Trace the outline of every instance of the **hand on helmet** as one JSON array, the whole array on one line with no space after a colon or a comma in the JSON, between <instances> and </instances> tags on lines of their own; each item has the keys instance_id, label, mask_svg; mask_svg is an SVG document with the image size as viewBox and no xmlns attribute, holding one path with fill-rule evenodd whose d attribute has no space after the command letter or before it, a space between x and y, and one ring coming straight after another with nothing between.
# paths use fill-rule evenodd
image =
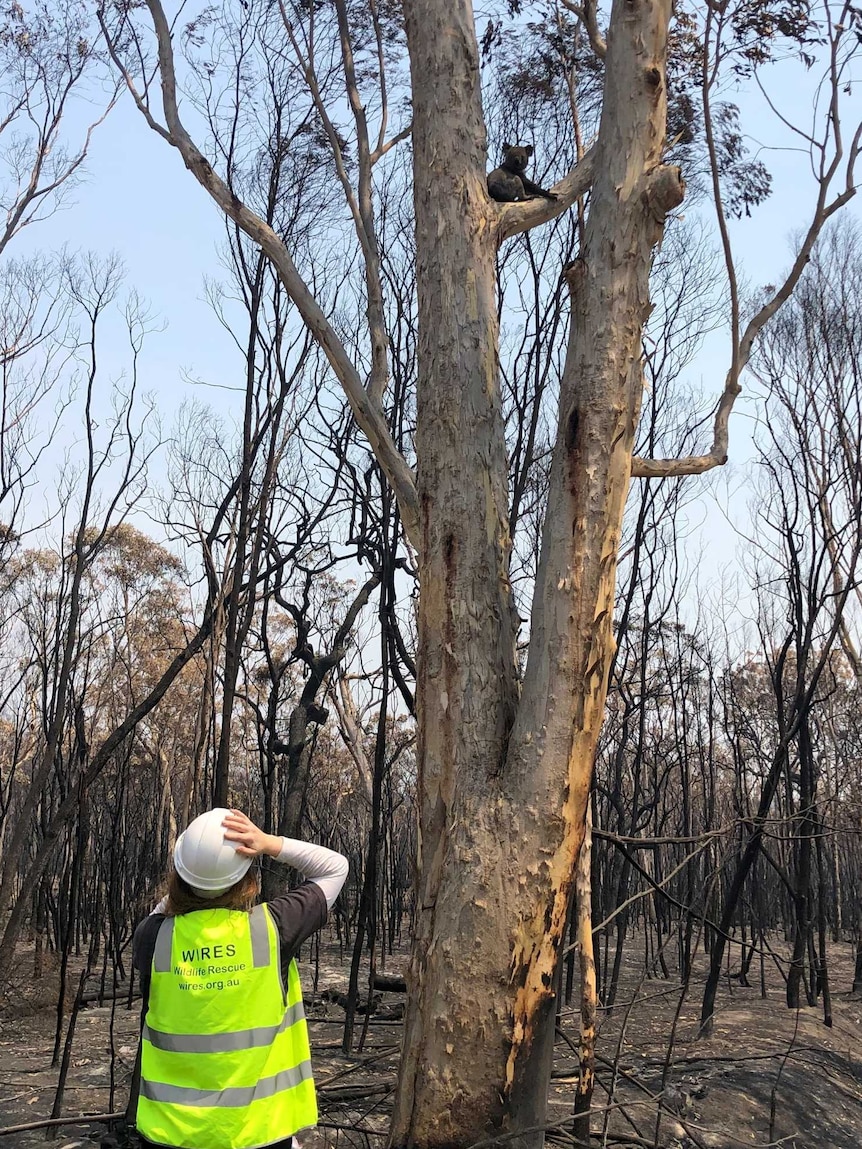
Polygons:
<instances>
[{"instance_id":1,"label":"hand on helmet","mask_svg":"<svg viewBox=\"0 0 862 1149\"><path fill-rule=\"evenodd\" d=\"M283 840L279 836L267 834L255 825L245 814L238 810L232 809L226 814L222 822L225 840L234 843L236 851L240 855L253 857L262 854L266 854L271 857L277 857L281 850Z\"/></svg>"}]
</instances>

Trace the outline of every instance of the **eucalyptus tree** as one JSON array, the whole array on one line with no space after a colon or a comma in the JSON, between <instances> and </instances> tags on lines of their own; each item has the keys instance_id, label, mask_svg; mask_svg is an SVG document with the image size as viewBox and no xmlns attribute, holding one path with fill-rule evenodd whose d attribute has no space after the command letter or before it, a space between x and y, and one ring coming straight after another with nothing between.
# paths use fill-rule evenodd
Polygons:
<instances>
[{"instance_id":1,"label":"eucalyptus tree","mask_svg":"<svg viewBox=\"0 0 862 1149\"><path fill-rule=\"evenodd\" d=\"M787 984L787 1005L797 1008L804 961L814 926L816 868L819 873L821 912L825 912L822 787L825 753L816 748L818 711L836 689L836 652L840 645L852 657L858 641L853 610L862 544L862 485L858 463L862 442L862 404L860 398L859 228L835 224L821 237L794 297L764 337L751 364L762 390L757 437L761 485L754 518L758 526L755 553L763 657L774 699L773 727L768 742L763 780L724 902L702 1006L702 1021L710 1023L726 939L748 878L762 848L766 823L783 780L788 796L787 816L794 830L793 859L786 878L794 899L793 949ZM826 982L825 919L819 921L821 980Z\"/></svg>"},{"instance_id":2,"label":"eucalyptus tree","mask_svg":"<svg viewBox=\"0 0 862 1149\"><path fill-rule=\"evenodd\" d=\"M857 43L852 7L828 7L817 30L807 9L741 4L674 12L669 0L616 0L608 10L567 0L559 35L582 35L602 81L596 140L552 186L555 199L500 205L486 193L487 143L476 20L469 0L427 0L264 4L254 0L181 10L184 24L159 0L145 0L146 14L135 4L105 6L102 17L114 60L146 122L178 155L216 205L267 255L304 325L312 333L394 493L419 576L416 702L420 837L409 1001L391 1137L393 1145L462 1146L506 1130L524 1145L541 1140L553 1048L556 968L568 917L614 647L612 623L617 560L629 480L702 473L727 461L729 417L756 337L794 290L821 226L854 195L859 129L842 134L840 114L849 56ZM649 271L668 216L680 206L686 189L668 141L668 43L684 61L689 110L682 134L703 123L699 176L714 197L730 294L730 366L716 407L712 445L684 457L642 458L634 450L643 386L642 335L650 310ZM589 192L577 256L562 272L570 310L567 351L561 371L525 658L515 656L519 622L509 573L512 547L506 434L499 368L497 250L508 240L559 218ZM772 58L780 43L806 55L812 39L821 39L828 109L808 135L815 173L814 202L790 270L745 323L726 214L752 209L768 190L767 173L746 154L736 112L715 97L730 67L743 80ZM333 245L287 242L254 208L228 162L225 129L269 96L260 58L274 52L292 61L292 109L306 114L305 141L326 151L317 205ZM412 444L402 441L389 423L392 365L376 197L398 145L410 135L412 190L417 320L416 427ZM358 330L332 298L332 277L356 266L364 322ZM310 152L302 140L271 130L270 144L290 167ZM211 95L223 119L217 124L180 98L184 82ZM557 18L546 5L535 5L537 20Z\"/></svg>"}]
</instances>

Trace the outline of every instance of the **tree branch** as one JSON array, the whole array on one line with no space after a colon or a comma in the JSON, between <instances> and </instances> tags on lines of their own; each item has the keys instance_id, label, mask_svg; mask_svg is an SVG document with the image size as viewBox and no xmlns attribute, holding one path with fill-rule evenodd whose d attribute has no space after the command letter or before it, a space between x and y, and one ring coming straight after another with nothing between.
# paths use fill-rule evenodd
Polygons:
<instances>
[{"instance_id":1,"label":"tree branch","mask_svg":"<svg viewBox=\"0 0 862 1149\"><path fill-rule=\"evenodd\" d=\"M579 4L572 0L562 0L564 7L577 16L586 30L589 41L594 54L597 58L603 60L607 52L606 42L599 29L597 17L597 6L595 0L584 0L584 4Z\"/></svg>"},{"instance_id":2,"label":"tree branch","mask_svg":"<svg viewBox=\"0 0 862 1149\"><path fill-rule=\"evenodd\" d=\"M413 472L394 442L380 401L368 393L343 344L298 271L284 242L276 232L242 202L218 175L190 137L179 116L174 62L170 29L160 0L146 0L156 34L166 130L157 124L125 71L124 76L133 99L152 127L179 151L187 168L223 211L269 258L294 305L326 356L344 391L356 421L366 436L397 498L406 534L417 550L420 542L418 500Z\"/></svg>"},{"instance_id":3,"label":"tree branch","mask_svg":"<svg viewBox=\"0 0 862 1149\"><path fill-rule=\"evenodd\" d=\"M592 147L571 171L551 189L556 199L548 200L537 198L510 204L500 204L497 209L499 221L497 225L498 245L511 236L522 233L556 218L572 207L579 198L587 192L592 184L595 152Z\"/></svg>"},{"instance_id":4,"label":"tree branch","mask_svg":"<svg viewBox=\"0 0 862 1149\"><path fill-rule=\"evenodd\" d=\"M736 398L741 391L739 379L749 361L755 340L767 323L790 298L811 258L814 247L827 221L856 195L855 170L862 141L862 123L856 129L849 149L843 189L827 204L826 196L842 158L840 143L828 168L821 173L817 202L811 222L791 268L782 284L749 320L735 350L722 394L716 408L712 446L708 454L674 458L652 459L635 456L632 461L632 477L647 478L662 478L700 474L725 464L728 457L728 423Z\"/></svg>"}]
</instances>

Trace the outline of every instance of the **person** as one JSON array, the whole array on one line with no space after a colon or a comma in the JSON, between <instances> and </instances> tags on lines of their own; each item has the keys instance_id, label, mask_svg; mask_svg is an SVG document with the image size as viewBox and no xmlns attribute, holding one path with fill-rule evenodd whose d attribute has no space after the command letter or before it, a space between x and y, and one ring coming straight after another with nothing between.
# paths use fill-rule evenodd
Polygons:
<instances>
[{"instance_id":1,"label":"person","mask_svg":"<svg viewBox=\"0 0 862 1149\"><path fill-rule=\"evenodd\" d=\"M132 948L133 963L140 975L144 1004L136 1126L143 1145L187 1149L290 1149L294 1134L318 1121L302 993L294 956L301 944L322 926L347 877L347 861L341 854L321 846L266 834L239 810L218 808L197 817L177 839L166 897L135 931ZM258 905L259 885L252 862L263 854L303 872L306 880L291 892Z\"/></svg>"}]
</instances>

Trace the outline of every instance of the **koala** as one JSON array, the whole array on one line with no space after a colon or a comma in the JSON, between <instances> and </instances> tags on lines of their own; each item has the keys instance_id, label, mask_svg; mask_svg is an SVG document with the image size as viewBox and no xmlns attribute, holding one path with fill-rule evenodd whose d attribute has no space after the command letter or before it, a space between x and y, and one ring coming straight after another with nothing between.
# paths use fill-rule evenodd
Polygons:
<instances>
[{"instance_id":1,"label":"koala","mask_svg":"<svg viewBox=\"0 0 862 1149\"><path fill-rule=\"evenodd\" d=\"M503 164L487 175L487 184L489 195L495 200L501 202L516 202L538 196L553 200L557 198L554 194L546 191L526 178L524 172L534 149L532 145L522 146L513 146L504 142L503 147Z\"/></svg>"}]
</instances>

